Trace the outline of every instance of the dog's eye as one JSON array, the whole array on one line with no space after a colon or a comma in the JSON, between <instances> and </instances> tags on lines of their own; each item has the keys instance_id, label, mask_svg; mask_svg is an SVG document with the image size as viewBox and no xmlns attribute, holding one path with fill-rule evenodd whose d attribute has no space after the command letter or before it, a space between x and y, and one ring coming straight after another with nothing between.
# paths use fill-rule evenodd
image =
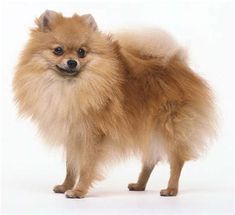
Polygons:
<instances>
[{"instance_id":1,"label":"dog's eye","mask_svg":"<svg viewBox=\"0 0 235 215\"><path fill-rule=\"evenodd\" d=\"M86 56L86 52L85 49L81 48L79 48L77 52L79 58L84 58Z\"/></svg>"},{"instance_id":2,"label":"dog's eye","mask_svg":"<svg viewBox=\"0 0 235 215\"><path fill-rule=\"evenodd\" d=\"M61 47L57 47L55 48L53 53L58 56L62 55L64 52L62 48Z\"/></svg>"}]
</instances>

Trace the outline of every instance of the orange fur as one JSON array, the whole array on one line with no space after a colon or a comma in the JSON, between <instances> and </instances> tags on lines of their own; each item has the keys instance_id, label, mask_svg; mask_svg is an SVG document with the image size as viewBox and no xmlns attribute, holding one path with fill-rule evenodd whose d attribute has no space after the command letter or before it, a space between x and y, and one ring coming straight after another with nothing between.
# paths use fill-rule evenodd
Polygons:
<instances>
[{"instance_id":1,"label":"orange fur","mask_svg":"<svg viewBox=\"0 0 235 215\"><path fill-rule=\"evenodd\" d=\"M184 57L182 49L172 41L161 47L156 33L156 40L150 41L139 40L132 40L127 34L110 36L98 31L91 16L83 16L75 15L69 19L56 12L48 11L35 21L38 27L32 30L30 39L22 54L13 82L16 101L19 105L20 113L32 118L36 122L41 133L49 143L63 145L67 155L67 175L64 183L55 187L54 192L66 192L66 197L84 197L94 181L102 178L102 169L106 164L113 160L122 158L133 153L142 158L143 168L137 183L128 185L130 190L144 190L148 179L155 164L166 156L171 164L171 176L167 189L161 191L161 196L177 195L179 175L184 162L188 160L197 158L206 146L209 138L214 134L214 110L211 92L205 81L193 72L189 67ZM57 73L55 65L69 59L76 59L81 67L77 76L65 76ZM63 56L54 56L53 49L60 44L65 50ZM87 56L79 59L76 52L79 47L84 47L87 51Z\"/></svg>"}]
</instances>

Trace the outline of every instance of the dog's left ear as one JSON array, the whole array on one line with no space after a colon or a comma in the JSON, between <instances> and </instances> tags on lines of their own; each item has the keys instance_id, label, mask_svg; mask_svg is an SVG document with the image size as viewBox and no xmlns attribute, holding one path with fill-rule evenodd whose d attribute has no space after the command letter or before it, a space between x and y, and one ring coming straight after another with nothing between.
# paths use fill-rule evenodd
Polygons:
<instances>
[{"instance_id":1,"label":"dog's left ear","mask_svg":"<svg viewBox=\"0 0 235 215\"><path fill-rule=\"evenodd\" d=\"M81 17L84 21L84 22L90 26L94 31L98 29L98 27L95 20L91 14L84 14L86 15L82 15Z\"/></svg>"}]
</instances>

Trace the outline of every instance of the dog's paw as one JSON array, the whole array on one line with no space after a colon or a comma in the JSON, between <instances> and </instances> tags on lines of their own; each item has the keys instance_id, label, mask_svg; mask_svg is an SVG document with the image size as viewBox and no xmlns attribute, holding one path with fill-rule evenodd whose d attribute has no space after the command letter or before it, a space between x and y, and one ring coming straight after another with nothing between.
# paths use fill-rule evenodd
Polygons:
<instances>
[{"instance_id":1,"label":"dog's paw","mask_svg":"<svg viewBox=\"0 0 235 215\"><path fill-rule=\"evenodd\" d=\"M128 186L129 191L144 191L145 189L145 187L141 186L137 183L130 183Z\"/></svg>"},{"instance_id":2,"label":"dog's paw","mask_svg":"<svg viewBox=\"0 0 235 215\"><path fill-rule=\"evenodd\" d=\"M166 189L162 189L160 192L160 196L176 196L178 192L178 189L176 188L168 188Z\"/></svg>"},{"instance_id":3,"label":"dog's paw","mask_svg":"<svg viewBox=\"0 0 235 215\"><path fill-rule=\"evenodd\" d=\"M85 192L78 190L74 190L76 189L72 190L68 190L65 192L65 196L68 198L84 198L86 194Z\"/></svg>"},{"instance_id":4,"label":"dog's paw","mask_svg":"<svg viewBox=\"0 0 235 215\"><path fill-rule=\"evenodd\" d=\"M57 193L65 193L68 189L66 186L62 185L56 185L53 189L54 192Z\"/></svg>"}]
</instances>

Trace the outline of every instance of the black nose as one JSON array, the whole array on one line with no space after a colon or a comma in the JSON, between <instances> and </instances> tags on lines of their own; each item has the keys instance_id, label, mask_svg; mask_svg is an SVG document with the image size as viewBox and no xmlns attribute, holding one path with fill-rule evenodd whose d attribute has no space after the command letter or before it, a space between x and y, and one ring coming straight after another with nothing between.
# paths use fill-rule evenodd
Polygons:
<instances>
[{"instance_id":1,"label":"black nose","mask_svg":"<svg viewBox=\"0 0 235 215\"><path fill-rule=\"evenodd\" d=\"M74 60L69 60L68 59L67 64L70 69L75 69L77 65L77 62Z\"/></svg>"}]
</instances>

